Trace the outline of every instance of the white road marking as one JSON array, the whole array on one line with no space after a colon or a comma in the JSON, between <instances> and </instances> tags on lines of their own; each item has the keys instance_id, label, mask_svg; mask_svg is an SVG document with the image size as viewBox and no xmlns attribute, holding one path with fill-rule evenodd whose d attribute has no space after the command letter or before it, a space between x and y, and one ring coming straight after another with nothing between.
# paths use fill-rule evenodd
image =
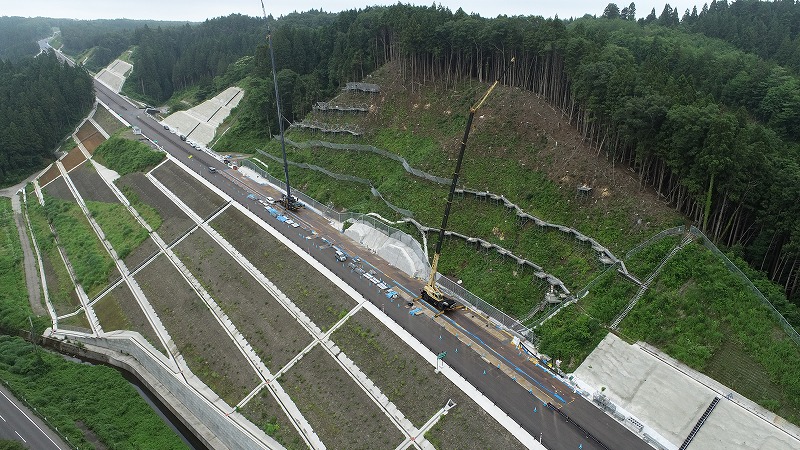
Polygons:
<instances>
[{"instance_id":1,"label":"white road marking","mask_svg":"<svg viewBox=\"0 0 800 450\"><path fill-rule=\"evenodd\" d=\"M5 423L6 421L2 415L0 415L0 419L2 419Z\"/></svg>"},{"instance_id":2,"label":"white road marking","mask_svg":"<svg viewBox=\"0 0 800 450\"><path fill-rule=\"evenodd\" d=\"M41 428L14 402L0 390L0 394L31 422L36 428L40 430L45 437L53 444L55 448L61 450L57 443ZM19 437L26 442L22 436ZM20 434L15 431L15 433Z\"/></svg>"},{"instance_id":3,"label":"white road marking","mask_svg":"<svg viewBox=\"0 0 800 450\"><path fill-rule=\"evenodd\" d=\"M18 437L25 443L27 443L27 442L15 429L15 435L16 433Z\"/></svg>"}]
</instances>

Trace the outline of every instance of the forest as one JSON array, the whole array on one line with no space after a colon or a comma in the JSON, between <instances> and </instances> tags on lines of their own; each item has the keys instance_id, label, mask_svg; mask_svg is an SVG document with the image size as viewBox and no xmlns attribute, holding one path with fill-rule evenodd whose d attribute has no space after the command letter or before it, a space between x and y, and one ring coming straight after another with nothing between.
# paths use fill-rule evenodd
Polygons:
<instances>
[{"instance_id":1,"label":"forest","mask_svg":"<svg viewBox=\"0 0 800 450\"><path fill-rule=\"evenodd\" d=\"M724 247L730 248L784 287L787 296L797 304L800 272L800 234L798 196L798 142L800 138L800 76L790 65L784 66L783 54L774 53L768 59L737 47L737 43L696 33L697 27L714 22L715 15L726 14L726 23L743 33L754 24L750 14L722 12L745 10L749 0L734 3L714 2L692 18L676 19L678 13L667 5L661 15L635 20L635 4L621 10L611 3L601 18L587 17L568 22L538 17L502 17L487 19L440 7L417 7L404 5L343 12L331 23L314 28L294 22L283 27L278 19L274 36L279 82L286 119L291 122L303 117L313 102L326 99L331 90L349 80L360 80L388 61L398 61L408 82L451 86L463 79L491 80L513 56L517 62L503 82L541 94L569 120L598 153L635 170L643 185L652 186L661 197ZM250 133L266 136L277 128L269 88L269 63L262 45L250 62L250 95L245 99L240 126ZM800 5L789 2L762 3L760 9L776 8L784 12L765 14L761 23L768 24L798 14ZM774 36L769 45L779 46L785 37L796 41L794 23L783 37Z\"/></svg>"},{"instance_id":2,"label":"forest","mask_svg":"<svg viewBox=\"0 0 800 450\"><path fill-rule=\"evenodd\" d=\"M277 129L266 44L267 24L272 30L284 116L289 123L304 118L315 102L329 99L346 81L361 80L386 62L397 61L410 85L436 83L446 88L464 79L492 80L513 56L518 61L502 82L540 94L559 110L598 153L635 171L643 185L652 186L660 196L722 246L730 248L784 287L788 297L800 302L800 250L798 144L800 140L800 77L797 70L800 57L800 4L790 0L767 2L743 0L714 2L682 12L668 6L638 18L635 3L621 7L611 2L600 15L567 20L529 16L486 18L438 6L422 7L400 4L387 7L371 7L332 14L316 11L266 19L235 15L208 20L199 24L147 24L131 30L109 22L98 28L63 28L64 47L78 53L93 45L110 55L132 47L134 69L124 89L128 94L159 104L191 87L200 93L198 98L237 82L250 92L240 107L239 132L265 139Z\"/></svg>"},{"instance_id":3,"label":"forest","mask_svg":"<svg viewBox=\"0 0 800 450\"><path fill-rule=\"evenodd\" d=\"M81 67L71 67L58 61L54 54L49 53L33 58L23 58L16 62L0 61L0 185L12 184L43 168L55 158L54 151L62 140L90 110L94 101L94 96L91 76Z\"/></svg>"}]
</instances>

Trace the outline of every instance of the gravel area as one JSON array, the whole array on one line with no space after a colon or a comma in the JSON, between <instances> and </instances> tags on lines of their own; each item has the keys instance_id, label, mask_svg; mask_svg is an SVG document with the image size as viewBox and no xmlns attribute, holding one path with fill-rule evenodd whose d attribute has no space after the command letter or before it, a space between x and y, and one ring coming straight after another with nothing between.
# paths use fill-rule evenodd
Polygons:
<instances>
[{"instance_id":1,"label":"gravel area","mask_svg":"<svg viewBox=\"0 0 800 450\"><path fill-rule=\"evenodd\" d=\"M107 203L119 203L118 199L97 172L91 162L87 162L74 170L68 174L73 183L85 201L95 201Z\"/></svg>"},{"instance_id":2,"label":"gravel area","mask_svg":"<svg viewBox=\"0 0 800 450\"><path fill-rule=\"evenodd\" d=\"M166 355L166 351L157 336L127 285L123 282L92 306L104 331L125 330L135 331L139 333L159 351Z\"/></svg>"},{"instance_id":3,"label":"gravel area","mask_svg":"<svg viewBox=\"0 0 800 450\"><path fill-rule=\"evenodd\" d=\"M155 170L153 174L160 182L176 195L191 209L201 217L204 218L217 211L226 202L223 199L179 167L175 163L168 161Z\"/></svg>"},{"instance_id":4,"label":"gravel area","mask_svg":"<svg viewBox=\"0 0 800 450\"><path fill-rule=\"evenodd\" d=\"M256 373L213 315L176 268L171 264L165 256L161 255L141 271L135 277L147 298L156 311L193 373L231 406L236 405L261 382Z\"/></svg>"},{"instance_id":5,"label":"gravel area","mask_svg":"<svg viewBox=\"0 0 800 450\"><path fill-rule=\"evenodd\" d=\"M283 292L323 330L327 330L351 309L355 306L355 301L324 276L253 221L235 208L228 208L210 224L229 241L255 266Z\"/></svg>"},{"instance_id":6,"label":"gravel area","mask_svg":"<svg viewBox=\"0 0 800 450\"><path fill-rule=\"evenodd\" d=\"M403 436L401 432L368 396L320 346L316 346L278 380L303 414L328 449L394 449L402 442Z\"/></svg>"},{"instance_id":7,"label":"gravel area","mask_svg":"<svg viewBox=\"0 0 800 450\"><path fill-rule=\"evenodd\" d=\"M131 198L131 193L137 197L139 201L154 208L163 221L156 231L165 242L170 243L187 232L195 226L194 222L173 202L154 185L141 173L132 173L119 178L116 183L135 205L136 202Z\"/></svg>"},{"instance_id":8,"label":"gravel area","mask_svg":"<svg viewBox=\"0 0 800 450\"><path fill-rule=\"evenodd\" d=\"M312 337L272 296L266 289L206 233L201 230L196 230L173 249L197 279L202 283L248 341L271 372L275 373L312 342Z\"/></svg>"}]
</instances>

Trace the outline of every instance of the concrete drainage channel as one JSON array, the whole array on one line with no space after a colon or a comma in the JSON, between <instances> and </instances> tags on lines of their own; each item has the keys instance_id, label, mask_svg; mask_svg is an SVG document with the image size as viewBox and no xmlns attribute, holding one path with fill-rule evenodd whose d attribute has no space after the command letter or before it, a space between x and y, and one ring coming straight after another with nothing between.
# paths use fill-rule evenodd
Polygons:
<instances>
[{"instance_id":1,"label":"concrete drainage channel","mask_svg":"<svg viewBox=\"0 0 800 450\"><path fill-rule=\"evenodd\" d=\"M91 350L71 345L56 339L42 338L41 345L53 350L66 359L76 362L93 365L105 365L118 371L136 390L139 394L165 423L176 433L187 446L194 450L203 450L208 448L178 416L164 404L158 396L143 382L138 378L136 374L120 366L112 364L107 361L92 356ZM64 352L67 346L71 347L75 351ZM105 355L96 354L100 357Z\"/></svg>"}]
</instances>

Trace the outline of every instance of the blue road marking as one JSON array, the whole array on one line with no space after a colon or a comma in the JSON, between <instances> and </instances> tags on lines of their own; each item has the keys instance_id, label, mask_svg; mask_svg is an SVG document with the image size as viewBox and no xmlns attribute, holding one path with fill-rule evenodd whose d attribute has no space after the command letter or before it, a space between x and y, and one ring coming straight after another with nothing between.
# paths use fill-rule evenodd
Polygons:
<instances>
[{"instance_id":1,"label":"blue road marking","mask_svg":"<svg viewBox=\"0 0 800 450\"><path fill-rule=\"evenodd\" d=\"M541 389L549 394L554 398L559 401L566 404L567 402L558 394L549 389L537 380L532 377L519 367L511 362L506 358L495 351L477 336L460 326L451 319L443 315L442 317L464 333L470 336L484 346L484 348L488 348L498 358L506 362L506 364L512 367L530 381L538 385L540 389ZM551 373L538 364L537 365L548 373Z\"/></svg>"}]
</instances>

